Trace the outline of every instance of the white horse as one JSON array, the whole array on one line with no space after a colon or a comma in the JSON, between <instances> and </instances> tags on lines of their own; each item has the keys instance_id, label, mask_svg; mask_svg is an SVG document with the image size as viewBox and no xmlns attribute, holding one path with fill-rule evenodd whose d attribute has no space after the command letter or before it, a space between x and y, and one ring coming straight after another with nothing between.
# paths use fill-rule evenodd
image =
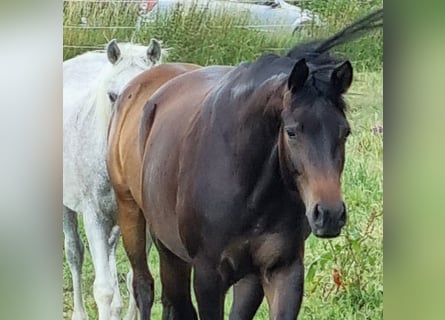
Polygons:
<instances>
[{"instance_id":1,"label":"white horse","mask_svg":"<svg viewBox=\"0 0 445 320\"><path fill-rule=\"evenodd\" d=\"M94 290L94 297L98 308L99 320L113 320L120 319L122 303L118 285L115 252L119 239L120 231L116 221L117 209L106 166L106 154L107 132L112 110L112 104L124 87L134 76L151 67L160 63L163 53L160 43L156 39L152 39L148 47L127 43L119 44L114 40L109 42L105 51L95 51L82 54L63 63L63 203L64 207L63 218L63 229L65 237L65 252L72 276L74 296L73 320L88 320L82 295L81 275L84 251L84 246L78 234L77 213L81 213L95 271ZM126 319L136 319L136 305L130 287L130 304Z\"/></svg>"}]
</instances>

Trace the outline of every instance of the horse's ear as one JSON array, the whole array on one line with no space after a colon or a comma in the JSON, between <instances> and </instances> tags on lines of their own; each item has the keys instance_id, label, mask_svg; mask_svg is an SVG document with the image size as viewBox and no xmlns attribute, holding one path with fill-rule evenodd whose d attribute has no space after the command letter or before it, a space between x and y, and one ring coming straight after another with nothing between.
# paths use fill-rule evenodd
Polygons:
<instances>
[{"instance_id":1,"label":"horse's ear","mask_svg":"<svg viewBox=\"0 0 445 320\"><path fill-rule=\"evenodd\" d=\"M159 41L154 38L152 38L149 45L147 49L147 56L150 61L155 64L156 63L160 60L161 54L161 45Z\"/></svg>"},{"instance_id":2,"label":"horse's ear","mask_svg":"<svg viewBox=\"0 0 445 320\"><path fill-rule=\"evenodd\" d=\"M335 67L336 68L332 71L331 78L331 82L337 92L341 94L346 93L350 86L352 82L353 76L353 69L351 63L347 60L342 63Z\"/></svg>"},{"instance_id":3,"label":"horse's ear","mask_svg":"<svg viewBox=\"0 0 445 320\"><path fill-rule=\"evenodd\" d=\"M296 62L288 78L288 89L292 91L293 92L295 92L301 88L304 84L307 79L309 74L309 70L305 60L304 57Z\"/></svg>"},{"instance_id":4,"label":"horse's ear","mask_svg":"<svg viewBox=\"0 0 445 320\"><path fill-rule=\"evenodd\" d=\"M107 46L107 56L109 61L113 64L115 64L119 59L121 55L121 52L118 45L116 40L114 39L110 41Z\"/></svg>"}]
</instances>

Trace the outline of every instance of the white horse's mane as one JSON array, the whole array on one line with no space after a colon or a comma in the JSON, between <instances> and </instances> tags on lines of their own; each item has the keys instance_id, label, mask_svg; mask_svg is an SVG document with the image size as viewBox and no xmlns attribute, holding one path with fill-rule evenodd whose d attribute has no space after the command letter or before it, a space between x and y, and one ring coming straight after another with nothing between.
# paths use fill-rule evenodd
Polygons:
<instances>
[{"instance_id":1,"label":"white horse's mane","mask_svg":"<svg viewBox=\"0 0 445 320\"><path fill-rule=\"evenodd\" d=\"M124 70L133 66L144 70L163 62L163 58L167 55L167 49L162 49L160 59L155 63L152 62L147 55L147 47L139 44L127 43L119 43L119 47L121 54L119 60L113 65L108 60L106 65L102 70L98 77L97 85L89 90L89 96L86 101L86 105L87 115L94 108L95 117L97 122L98 130L101 132L106 133L108 129L108 125L112 114L112 105L108 95L108 89L109 81L117 74ZM105 50L99 50L95 52L102 52L106 54Z\"/></svg>"}]
</instances>

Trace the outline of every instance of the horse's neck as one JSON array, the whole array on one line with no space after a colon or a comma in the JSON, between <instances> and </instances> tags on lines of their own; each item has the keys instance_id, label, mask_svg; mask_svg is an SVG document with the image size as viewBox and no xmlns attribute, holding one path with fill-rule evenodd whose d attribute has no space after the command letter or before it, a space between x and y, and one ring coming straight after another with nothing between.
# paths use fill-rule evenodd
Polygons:
<instances>
[{"instance_id":1,"label":"horse's neck","mask_svg":"<svg viewBox=\"0 0 445 320\"><path fill-rule=\"evenodd\" d=\"M282 126L279 131L276 144L273 147L258 176L258 178L254 187L248 198L248 208L256 212L260 212L266 206L274 203L277 204L277 201L282 204L287 203L302 203L298 190L293 179L295 174L288 166L288 160L286 157L288 156L284 147L284 135ZM292 194L291 198L288 197Z\"/></svg>"},{"instance_id":2,"label":"horse's neck","mask_svg":"<svg viewBox=\"0 0 445 320\"><path fill-rule=\"evenodd\" d=\"M261 207L266 202L280 189L276 186L280 186L279 165L278 147L277 145L272 148L269 156L265 162L259 175L255 185L253 189L248 198L248 208L255 210Z\"/></svg>"},{"instance_id":3,"label":"horse's neck","mask_svg":"<svg viewBox=\"0 0 445 320\"><path fill-rule=\"evenodd\" d=\"M258 207L272 195L271 188L280 184L277 141L280 124L280 118L271 107L269 100L265 99L263 104L257 100L248 98L244 101L240 99L239 103L234 99L228 103L224 101L220 102L212 111L210 122L210 127L213 132L209 133L208 148L218 148L215 154L222 152L233 155L233 161L232 165L239 173L239 180L247 184L249 208ZM214 138L218 139L218 143L213 143ZM225 147L222 151L221 142ZM280 191L281 188L274 188Z\"/></svg>"},{"instance_id":4,"label":"horse's neck","mask_svg":"<svg viewBox=\"0 0 445 320\"><path fill-rule=\"evenodd\" d=\"M215 100L210 115L209 121L212 127L216 128L229 137L242 135L245 139L241 141L236 139L232 141L240 149L248 148L248 144L254 142L257 137L265 137L268 139L272 136L277 137L280 124L280 116L275 108L281 105L282 101L280 81L280 76L274 76L266 80L262 84L255 86L254 81L250 85L237 83L226 85L223 89L215 92Z\"/></svg>"}]
</instances>

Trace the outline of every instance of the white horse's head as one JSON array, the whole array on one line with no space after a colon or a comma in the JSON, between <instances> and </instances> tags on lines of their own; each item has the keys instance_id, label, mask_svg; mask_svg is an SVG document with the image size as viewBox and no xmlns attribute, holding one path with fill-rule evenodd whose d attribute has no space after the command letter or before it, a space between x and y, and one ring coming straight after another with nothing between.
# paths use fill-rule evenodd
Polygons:
<instances>
[{"instance_id":1,"label":"white horse's head","mask_svg":"<svg viewBox=\"0 0 445 320\"><path fill-rule=\"evenodd\" d=\"M92 102L95 106L96 116L98 123L100 129L106 131L112 112L112 107L113 103L131 79L145 70L161 63L165 52L158 40L152 38L148 47L136 44L126 43L119 44L114 39L109 42L106 47L106 52L109 63L101 73L96 94Z\"/></svg>"}]
</instances>

